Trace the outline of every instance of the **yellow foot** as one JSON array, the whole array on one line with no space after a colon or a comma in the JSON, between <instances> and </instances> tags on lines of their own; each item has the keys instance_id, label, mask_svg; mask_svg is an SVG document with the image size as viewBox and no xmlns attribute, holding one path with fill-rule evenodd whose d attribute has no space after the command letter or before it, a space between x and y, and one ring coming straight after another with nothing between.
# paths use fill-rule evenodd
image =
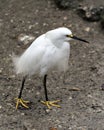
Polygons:
<instances>
[{"instance_id":1,"label":"yellow foot","mask_svg":"<svg viewBox=\"0 0 104 130\"><path fill-rule=\"evenodd\" d=\"M55 100L57 101L41 101L41 103L42 103L48 107L48 109L51 109L51 106L54 106L58 108L61 108L61 106L56 103L60 102L60 100Z\"/></svg>"},{"instance_id":2,"label":"yellow foot","mask_svg":"<svg viewBox=\"0 0 104 130\"><path fill-rule=\"evenodd\" d=\"M20 103L23 107L28 108L29 108L27 105L28 102L29 104L29 101L25 101L21 98L15 98L16 102L16 108L17 110Z\"/></svg>"}]
</instances>

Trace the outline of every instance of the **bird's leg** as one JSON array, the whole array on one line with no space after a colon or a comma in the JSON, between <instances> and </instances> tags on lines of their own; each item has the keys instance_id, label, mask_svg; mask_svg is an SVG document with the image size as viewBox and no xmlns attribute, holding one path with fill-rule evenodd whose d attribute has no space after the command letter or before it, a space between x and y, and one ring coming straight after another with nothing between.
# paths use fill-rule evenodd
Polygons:
<instances>
[{"instance_id":1,"label":"bird's leg","mask_svg":"<svg viewBox=\"0 0 104 130\"><path fill-rule=\"evenodd\" d=\"M25 101L21 98L23 89L24 88L24 84L26 80L27 75L26 77L25 75L25 77L23 77L22 83L20 91L18 98L15 98L16 102L16 108L17 110L20 103L23 107L28 108L29 108L27 105L28 102L29 104L29 101Z\"/></svg>"},{"instance_id":2,"label":"bird's leg","mask_svg":"<svg viewBox=\"0 0 104 130\"><path fill-rule=\"evenodd\" d=\"M48 101L48 97L46 84L47 79L47 75L45 75L43 81L44 88L46 101Z\"/></svg>"},{"instance_id":3,"label":"bird's leg","mask_svg":"<svg viewBox=\"0 0 104 130\"><path fill-rule=\"evenodd\" d=\"M42 103L48 107L48 109L51 109L51 106L56 106L54 107L60 108L60 105L56 104L61 100L51 101L49 101L48 98L47 89L46 85L47 75L45 75L43 81L44 88L46 101L41 101Z\"/></svg>"}]
</instances>

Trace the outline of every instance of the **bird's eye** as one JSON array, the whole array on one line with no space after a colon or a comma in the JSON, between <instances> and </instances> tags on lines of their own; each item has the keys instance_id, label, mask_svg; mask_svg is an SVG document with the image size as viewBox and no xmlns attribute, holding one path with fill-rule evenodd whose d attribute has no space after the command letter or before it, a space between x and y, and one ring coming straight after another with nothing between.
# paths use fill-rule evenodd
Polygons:
<instances>
[{"instance_id":1,"label":"bird's eye","mask_svg":"<svg viewBox=\"0 0 104 130\"><path fill-rule=\"evenodd\" d=\"M66 35L66 37L70 37L70 35Z\"/></svg>"}]
</instances>

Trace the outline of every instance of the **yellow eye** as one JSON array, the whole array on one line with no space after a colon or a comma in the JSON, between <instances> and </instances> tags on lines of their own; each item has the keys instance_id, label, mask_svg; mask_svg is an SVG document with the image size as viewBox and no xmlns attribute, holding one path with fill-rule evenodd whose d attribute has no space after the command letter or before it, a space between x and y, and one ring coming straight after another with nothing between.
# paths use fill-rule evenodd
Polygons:
<instances>
[{"instance_id":1,"label":"yellow eye","mask_svg":"<svg viewBox=\"0 0 104 130\"><path fill-rule=\"evenodd\" d=\"M72 38L73 36L71 33L70 35L66 35L66 37L68 37Z\"/></svg>"},{"instance_id":2,"label":"yellow eye","mask_svg":"<svg viewBox=\"0 0 104 130\"><path fill-rule=\"evenodd\" d=\"M70 36L72 39L73 35L73 34L71 34Z\"/></svg>"}]
</instances>

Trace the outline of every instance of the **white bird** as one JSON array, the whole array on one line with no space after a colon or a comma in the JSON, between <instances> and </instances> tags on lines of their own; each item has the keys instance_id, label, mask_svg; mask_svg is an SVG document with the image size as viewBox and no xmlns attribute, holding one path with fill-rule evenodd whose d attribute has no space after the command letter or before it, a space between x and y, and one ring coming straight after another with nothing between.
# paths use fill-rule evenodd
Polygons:
<instances>
[{"instance_id":1,"label":"white bird","mask_svg":"<svg viewBox=\"0 0 104 130\"><path fill-rule=\"evenodd\" d=\"M13 61L15 66L16 73L19 74L23 74L23 77L21 89L19 95L17 99L16 97L16 109L18 108L19 104L20 104L25 107L28 108L28 104L27 106L28 101L24 101L21 97L22 95L22 89L23 91L25 81L27 76L36 75L38 75L44 77L43 83L45 92L46 101L42 101L42 103L46 105L49 109L52 106L61 107L57 104L59 101L60 100L53 101L49 101L47 91L46 84L47 74L48 74L52 71L63 72L67 71L68 67L68 63L70 54L70 46L69 41L72 39L80 40L81 41L89 43L88 42L88 41L75 37L69 29L64 27L60 27L60 28L55 29L47 32L44 34L40 36L35 40L33 42L25 52L19 57L13 57Z\"/></svg>"}]
</instances>

